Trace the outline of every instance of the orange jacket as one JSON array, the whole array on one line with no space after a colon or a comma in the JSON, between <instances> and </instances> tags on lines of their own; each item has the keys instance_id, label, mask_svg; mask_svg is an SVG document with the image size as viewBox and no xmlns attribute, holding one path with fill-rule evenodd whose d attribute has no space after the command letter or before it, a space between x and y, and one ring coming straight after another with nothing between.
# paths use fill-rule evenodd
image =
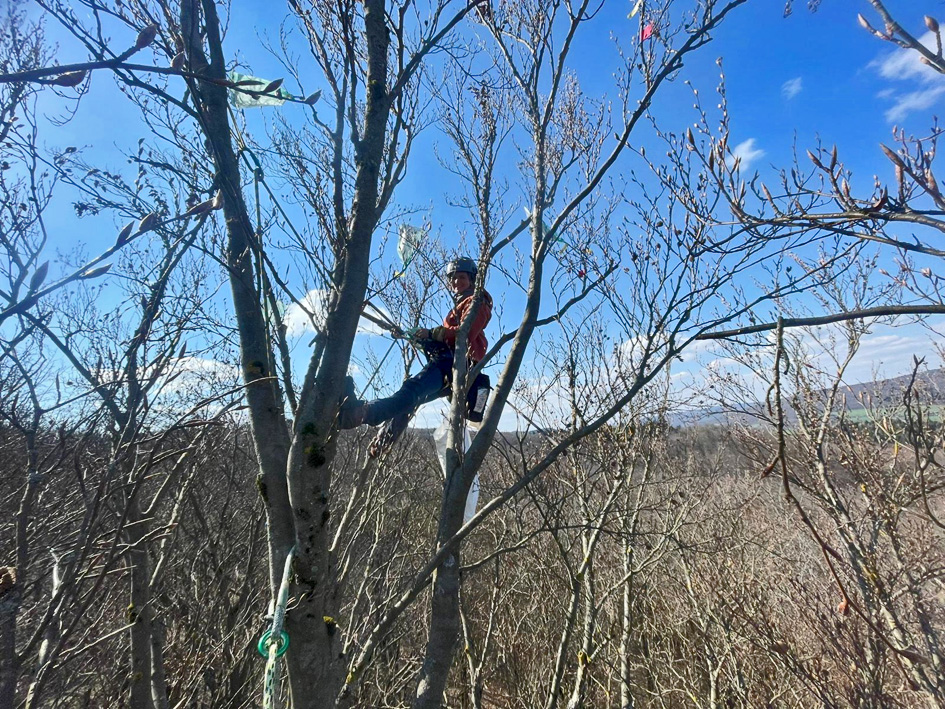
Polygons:
<instances>
[{"instance_id":1,"label":"orange jacket","mask_svg":"<svg viewBox=\"0 0 945 709\"><path fill-rule=\"evenodd\" d=\"M481 303L469 331L468 340L468 358L476 363L484 357L489 343L483 331L491 318L492 306L492 297L487 291L483 290ZM465 315L471 310L475 294L470 294L460 299L444 318L443 325L432 329L431 335L434 340L444 343L455 350L456 337Z\"/></svg>"}]
</instances>

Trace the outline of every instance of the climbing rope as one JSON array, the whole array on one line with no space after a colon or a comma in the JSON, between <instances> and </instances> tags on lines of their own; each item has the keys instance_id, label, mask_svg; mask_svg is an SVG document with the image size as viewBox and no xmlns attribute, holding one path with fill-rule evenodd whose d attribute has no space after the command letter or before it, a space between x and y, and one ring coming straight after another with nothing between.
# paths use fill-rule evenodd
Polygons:
<instances>
[{"instance_id":1,"label":"climbing rope","mask_svg":"<svg viewBox=\"0 0 945 709\"><path fill-rule=\"evenodd\" d=\"M282 580L273 610L271 627L263 634L257 645L257 650L263 657L267 657L264 677L263 700L263 709L274 709L276 702L278 679L278 658L285 654L289 645L289 635L283 629L288 598L291 569L295 548L293 547L289 552L286 558Z\"/></svg>"},{"instance_id":2,"label":"climbing rope","mask_svg":"<svg viewBox=\"0 0 945 709\"><path fill-rule=\"evenodd\" d=\"M360 392L359 397L363 397L370 387L381 370L391 352L396 344L396 339L392 338L389 346L386 352L380 360L378 364L375 368L369 379Z\"/></svg>"},{"instance_id":3,"label":"climbing rope","mask_svg":"<svg viewBox=\"0 0 945 709\"><path fill-rule=\"evenodd\" d=\"M283 218L286 226L293 235L299 245L304 245L304 239L292 222L277 196L267 183L261 161L245 140L232 108L228 106L230 121L238 149L238 156L253 173L256 220L256 242L254 246L254 253L257 263L257 288L263 296L264 317L268 338L272 336L270 330L271 318L267 294L271 288L265 272L261 242L263 229L262 224L260 186L264 188L274 206ZM379 373L394 348L397 339L403 339L403 332L400 327L390 321L386 313L379 308L369 298L362 304L362 316L389 331L393 337L390 345L362 390L361 396L367 391ZM327 283L331 283L331 275L320 262L312 258L312 263L319 276ZM419 249L415 249L406 259L402 253L403 268L395 277L403 276ZM270 362L270 371L275 371L275 362ZM365 311L369 307L374 311L373 315Z\"/></svg>"},{"instance_id":4,"label":"climbing rope","mask_svg":"<svg viewBox=\"0 0 945 709\"><path fill-rule=\"evenodd\" d=\"M259 158L246 142L232 109L228 107L231 120L232 131L237 143L239 156L253 173L254 177L257 209L257 222L261 221L259 207L259 189L260 185L264 188L273 205L283 218L285 225L295 238L297 243L301 247L305 247L305 240L290 218L279 199L267 182ZM311 263L320 277L327 283L331 282L330 272L318 261L312 258Z\"/></svg>"}]
</instances>

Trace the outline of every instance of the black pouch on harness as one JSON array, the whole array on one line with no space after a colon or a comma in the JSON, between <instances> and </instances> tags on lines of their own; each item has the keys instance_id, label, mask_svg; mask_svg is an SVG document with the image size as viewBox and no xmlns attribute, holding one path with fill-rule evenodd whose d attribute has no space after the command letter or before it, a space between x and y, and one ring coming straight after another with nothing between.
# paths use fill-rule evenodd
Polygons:
<instances>
[{"instance_id":1,"label":"black pouch on harness","mask_svg":"<svg viewBox=\"0 0 945 709\"><path fill-rule=\"evenodd\" d=\"M491 390L491 381L487 374L480 373L467 393L466 406L464 416L467 421L474 423L480 423L483 418L484 412ZM452 391L447 391L445 395L451 400Z\"/></svg>"},{"instance_id":2,"label":"black pouch on harness","mask_svg":"<svg viewBox=\"0 0 945 709\"><path fill-rule=\"evenodd\" d=\"M469 422L477 423L481 422L483 418L484 412L491 390L491 381L488 375L480 373L474 382L467 395L466 418Z\"/></svg>"},{"instance_id":3,"label":"black pouch on harness","mask_svg":"<svg viewBox=\"0 0 945 709\"><path fill-rule=\"evenodd\" d=\"M446 344L432 340L427 340L420 343L423 352L428 361L433 361L441 359L448 358L452 361L453 357L453 350Z\"/></svg>"}]
</instances>

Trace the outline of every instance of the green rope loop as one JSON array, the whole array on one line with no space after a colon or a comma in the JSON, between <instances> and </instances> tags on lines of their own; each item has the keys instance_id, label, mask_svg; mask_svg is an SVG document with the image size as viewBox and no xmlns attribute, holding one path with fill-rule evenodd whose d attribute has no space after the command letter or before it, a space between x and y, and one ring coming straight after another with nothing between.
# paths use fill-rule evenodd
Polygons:
<instances>
[{"instance_id":1,"label":"green rope loop","mask_svg":"<svg viewBox=\"0 0 945 709\"><path fill-rule=\"evenodd\" d=\"M270 640L272 636L272 632L270 628L263 633L257 645L257 649L260 655L268 658L270 645L276 644L276 657L281 657L287 651L289 644L289 637L287 631L281 631L277 640Z\"/></svg>"},{"instance_id":2,"label":"green rope loop","mask_svg":"<svg viewBox=\"0 0 945 709\"><path fill-rule=\"evenodd\" d=\"M263 686L263 709L271 709L275 706L279 680L277 661L287 650L289 645L289 636L283 629L288 600L292 563L295 551L294 546L286 556L281 583L276 596L273 600L272 611L272 625L262 636L257 645L258 652L267 659L265 670Z\"/></svg>"}]
</instances>

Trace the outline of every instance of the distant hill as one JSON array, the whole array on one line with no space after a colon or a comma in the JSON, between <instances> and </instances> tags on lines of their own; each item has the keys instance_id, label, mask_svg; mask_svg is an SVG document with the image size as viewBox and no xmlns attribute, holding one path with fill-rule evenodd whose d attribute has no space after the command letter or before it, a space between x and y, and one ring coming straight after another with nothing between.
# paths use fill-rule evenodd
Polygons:
<instances>
[{"instance_id":1,"label":"distant hill","mask_svg":"<svg viewBox=\"0 0 945 709\"><path fill-rule=\"evenodd\" d=\"M911 379L911 374L898 377L854 385L846 387L846 405L849 410L864 409L864 404L882 408L902 406L904 393ZM924 403L935 404L945 404L945 368L921 371L916 375L916 388Z\"/></svg>"},{"instance_id":2,"label":"distant hill","mask_svg":"<svg viewBox=\"0 0 945 709\"><path fill-rule=\"evenodd\" d=\"M841 402L849 412L861 412L868 408L877 409L900 408L903 404L903 396L912 376L908 374L892 378L844 386L841 390ZM677 427L734 423L749 425L758 421L753 413L763 409L763 402L743 402L727 407L713 406L674 413L670 415L670 423ZM920 371L916 377L916 389L923 403L935 406L945 406L945 368ZM788 422L796 417L789 405L785 412Z\"/></svg>"}]
</instances>

